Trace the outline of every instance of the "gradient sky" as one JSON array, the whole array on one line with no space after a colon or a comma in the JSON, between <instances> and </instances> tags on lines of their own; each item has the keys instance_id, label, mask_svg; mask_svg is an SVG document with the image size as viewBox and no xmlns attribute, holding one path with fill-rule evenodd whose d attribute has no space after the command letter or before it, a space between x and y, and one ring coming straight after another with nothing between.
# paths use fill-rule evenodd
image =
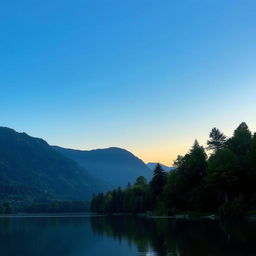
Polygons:
<instances>
[{"instance_id":1,"label":"gradient sky","mask_svg":"<svg viewBox=\"0 0 256 256\"><path fill-rule=\"evenodd\" d=\"M256 1L238 0L74 0L2 0L0 6L0 108L1 126L11 127L37 137L42 137L51 144L80 149L89 149L116 146L126 148L145 161L158 161L170 165L178 154L184 154L196 138L204 145L211 129L216 126L229 136L241 121L246 121L252 131L256 131Z\"/></svg>"}]
</instances>

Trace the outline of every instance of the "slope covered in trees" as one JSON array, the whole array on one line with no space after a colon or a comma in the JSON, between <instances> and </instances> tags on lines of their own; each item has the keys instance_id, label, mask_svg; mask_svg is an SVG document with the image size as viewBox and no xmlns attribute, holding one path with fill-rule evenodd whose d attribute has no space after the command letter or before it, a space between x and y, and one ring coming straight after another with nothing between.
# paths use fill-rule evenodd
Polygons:
<instances>
[{"instance_id":1,"label":"slope covered in trees","mask_svg":"<svg viewBox=\"0 0 256 256\"><path fill-rule=\"evenodd\" d=\"M246 123L241 123L234 132L232 137L228 138L216 128L212 129L207 145L210 154L207 155L205 149L196 141L186 155L182 156L178 156L174 163L175 169L168 173L163 170L160 165L156 166L152 180L148 182L144 177L139 177L135 184L124 189L119 188L104 194L102 193L94 195L91 205L91 211L105 213L138 213L153 212L157 214L173 215L179 212L194 211L208 213L216 213L223 216L237 217L244 215L247 211L256 209L256 192L255 188L256 180L256 134L252 135Z\"/></svg>"},{"instance_id":2,"label":"slope covered in trees","mask_svg":"<svg viewBox=\"0 0 256 256\"><path fill-rule=\"evenodd\" d=\"M99 149L86 151L69 149L54 146L54 149L65 156L73 160L81 166L86 168L93 176L105 182L114 188L119 186L124 187L126 186L128 182L134 182L138 176L143 176L148 179L152 177L152 171L148 168L144 162L128 151L123 149L114 147L103 149Z\"/></svg>"},{"instance_id":3,"label":"slope covered in trees","mask_svg":"<svg viewBox=\"0 0 256 256\"><path fill-rule=\"evenodd\" d=\"M101 182L95 179L88 174L86 170L79 166L73 161L65 157L54 150L44 140L31 137L24 133L20 133L8 128L0 128L0 201L8 201L12 203L27 202L37 202L51 200L89 200L93 192L100 191L105 188L101 186Z\"/></svg>"}]
</instances>

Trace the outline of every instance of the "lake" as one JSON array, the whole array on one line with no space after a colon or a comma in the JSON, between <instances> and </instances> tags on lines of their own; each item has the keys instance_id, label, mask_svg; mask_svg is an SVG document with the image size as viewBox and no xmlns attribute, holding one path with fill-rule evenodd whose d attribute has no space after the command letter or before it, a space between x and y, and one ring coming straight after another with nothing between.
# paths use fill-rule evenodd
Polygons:
<instances>
[{"instance_id":1,"label":"lake","mask_svg":"<svg viewBox=\"0 0 256 256\"><path fill-rule=\"evenodd\" d=\"M135 255L146 256L214 256L243 256L256 255L256 221L241 222L231 225L220 225L218 221L206 220L189 220L155 219L140 217L119 216L109 217L104 217L100 216L96 217L85 216L75 217L53 217L20 218L0 218L0 256L65 256L115 256L119 255L124 256L131 256Z\"/></svg>"}]
</instances>

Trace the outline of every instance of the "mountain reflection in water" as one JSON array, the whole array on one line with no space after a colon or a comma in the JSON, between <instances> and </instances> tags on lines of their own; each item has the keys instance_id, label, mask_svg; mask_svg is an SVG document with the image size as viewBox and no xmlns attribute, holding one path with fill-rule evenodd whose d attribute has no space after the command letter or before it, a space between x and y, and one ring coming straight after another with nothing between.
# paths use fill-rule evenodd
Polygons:
<instances>
[{"instance_id":1,"label":"mountain reflection in water","mask_svg":"<svg viewBox=\"0 0 256 256\"><path fill-rule=\"evenodd\" d=\"M61 256L100 256L104 255L109 256L131 256L135 255L146 256L222 256L256 256L256 222L252 221L235 223L237 224L222 226L217 221L203 220L194 221L190 220L154 219L142 217L121 216L105 217L61 217L37 218L0 218L0 256L44 256L48 255Z\"/></svg>"}]
</instances>

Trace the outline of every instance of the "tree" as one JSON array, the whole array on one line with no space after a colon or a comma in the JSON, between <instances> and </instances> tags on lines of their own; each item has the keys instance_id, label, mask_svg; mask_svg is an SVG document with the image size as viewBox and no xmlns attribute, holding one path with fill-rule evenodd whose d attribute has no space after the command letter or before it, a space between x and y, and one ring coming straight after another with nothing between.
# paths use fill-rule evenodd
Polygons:
<instances>
[{"instance_id":1,"label":"tree","mask_svg":"<svg viewBox=\"0 0 256 256\"><path fill-rule=\"evenodd\" d=\"M126 189L122 190L121 188L102 194L93 197L92 204L92 209L97 209L98 212L109 213L120 212L136 214L154 210L155 215L172 214L183 211L216 212L218 211L221 217L237 217L242 216L247 210L256 208L256 194L255 190L256 176L256 134L252 137L251 133L246 123L241 123L235 131L232 137L227 140L225 136L217 128L213 128L210 134L210 138L207 143L209 149L213 150L213 154L208 158L203 147L196 140L190 150L183 156L178 156L174 163L175 169L166 174L159 163L154 170L152 181L148 184L145 178L141 176L137 178L134 185L128 185Z\"/></svg>"},{"instance_id":2,"label":"tree","mask_svg":"<svg viewBox=\"0 0 256 256\"><path fill-rule=\"evenodd\" d=\"M135 185L146 185L147 183L147 181L145 177L141 176L139 176L136 180Z\"/></svg>"},{"instance_id":3,"label":"tree","mask_svg":"<svg viewBox=\"0 0 256 256\"><path fill-rule=\"evenodd\" d=\"M246 160L244 159L250 150L251 148L251 142L252 136L250 131L246 123L244 122L242 122L237 128L234 132L233 137L228 140L227 143L228 148L233 151L236 155L240 157L241 160Z\"/></svg>"},{"instance_id":4,"label":"tree","mask_svg":"<svg viewBox=\"0 0 256 256\"><path fill-rule=\"evenodd\" d=\"M188 153L183 157L179 156L177 160L174 162L176 163L179 170L189 179L191 184L198 184L202 178L206 173L207 161L207 156L203 147L199 145L198 141L196 139L192 147Z\"/></svg>"},{"instance_id":5,"label":"tree","mask_svg":"<svg viewBox=\"0 0 256 256\"><path fill-rule=\"evenodd\" d=\"M192 173L192 175L201 177L205 175L206 171L207 163L207 156L205 152L204 147L200 146L197 140L195 140L194 145L193 144L191 151L190 149L190 154L189 165L190 173Z\"/></svg>"},{"instance_id":6,"label":"tree","mask_svg":"<svg viewBox=\"0 0 256 256\"><path fill-rule=\"evenodd\" d=\"M153 173L153 177L150 183L150 185L153 197L153 198L157 199L156 198L161 196L165 185L166 185L167 181L167 174L162 168L160 164L158 163L155 168Z\"/></svg>"},{"instance_id":7,"label":"tree","mask_svg":"<svg viewBox=\"0 0 256 256\"><path fill-rule=\"evenodd\" d=\"M175 200L177 207L184 210L189 208L190 210L195 209L198 205L202 203L201 196L203 193L203 189L202 184L203 178L206 174L207 162L207 156L203 147L199 145L198 141L196 140L188 153L183 157L179 156L175 162L177 169L177 175L173 175L175 182L175 188L170 190L173 191L173 197ZM171 180L168 182L172 182Z\"/></svg>"},{"instance_id":8,"label":"tree","mask_svg":"<svg viewBox=\"0 0 256 256\"><path fill-rule=\"evenodd\" d=\"M221 149L216 152L216 154L211 156L208 162L207 175L205 178L206 186L211 188L215 190L218 195L217 196L220 202L227 203L230 199L231 193L235 191L236 186L235 185L238 180L238 165L236 156L231 150L227 149Z\"/></svg>"},{"instance_id":9,"label":"tree","mask_svg":"<svg viewBox=\"0 0 256 256\"><path fill-rule=\"evenodd\" d=\"M221 133L219 129L215 128L214 127L211 131L209 136L210 138L207 142L208 147L206 148L209 150L213 150L215 152L220 149L224 147L226 140L226 136L222 133Z\"/></svg>"},{"instance_id":10,"label":"tree","mask_svg":"<svg viewBox=\"0 0 256 256\"><path fill-rule=\"evenodd\" d=\"M250 154L250 159L251 173L255 175L256 177L256 133L255 133L252 139Z\"/></svg>"},{"instance_id":11,"label":"tree","mask_svg":"<svg viewBox=\"0 0 256 256\"><path fill-rule=\"evenodd\" d=\"M247 125L243 121L237 128L234 132L233 137L228 140L227 143L227 148L231 150L236 156L238 162L239 172L237 175L239 176L239 183L237 189L243 193L250 193L249 190L248 181L250 173L250 161L249 161L252 143L252 136L250 131Z\"/></svg>"},{"instance_id":12,"label":"tree","mask_svg":"<svg viewBox=\"0 0 256 256\"><path fill-rule=\"evenodd\" d=\"M5 214L9 214L12 213L12 209L9 203L8 202L4 202L3 204L4 212Z\"/></svg>"},{"instance_id":13,"label":"tree","mask_svg":"<svg viewBox=\"0 0 256 256\"><path fill-rule=\"evenodd\" d=\"M249 166L248 177L246 183L246 184L248 187L250 196L253 198L254 198L255 203L254 203L256 207L256 194L255 190L256 178L256 133L255 133L252 139L251 145L251 149L249 153Z\"/></svg>"},{"instance_id":14,"label":"tree","mask_svg":"<svg viewBox=\"0 0 256 256\"><path fill-rule=\"evenodd\" d=\"M167 184L165 187L164 193L165 199L166 207L169 213L170 214L174 214L177 208L182 208L180 197L180 193L183 193L182 189L183 189L184 184L183 180L184 181L182 174L178 169L175 169L168 174L168 179Z\"/></svg>"}]
</instances>

